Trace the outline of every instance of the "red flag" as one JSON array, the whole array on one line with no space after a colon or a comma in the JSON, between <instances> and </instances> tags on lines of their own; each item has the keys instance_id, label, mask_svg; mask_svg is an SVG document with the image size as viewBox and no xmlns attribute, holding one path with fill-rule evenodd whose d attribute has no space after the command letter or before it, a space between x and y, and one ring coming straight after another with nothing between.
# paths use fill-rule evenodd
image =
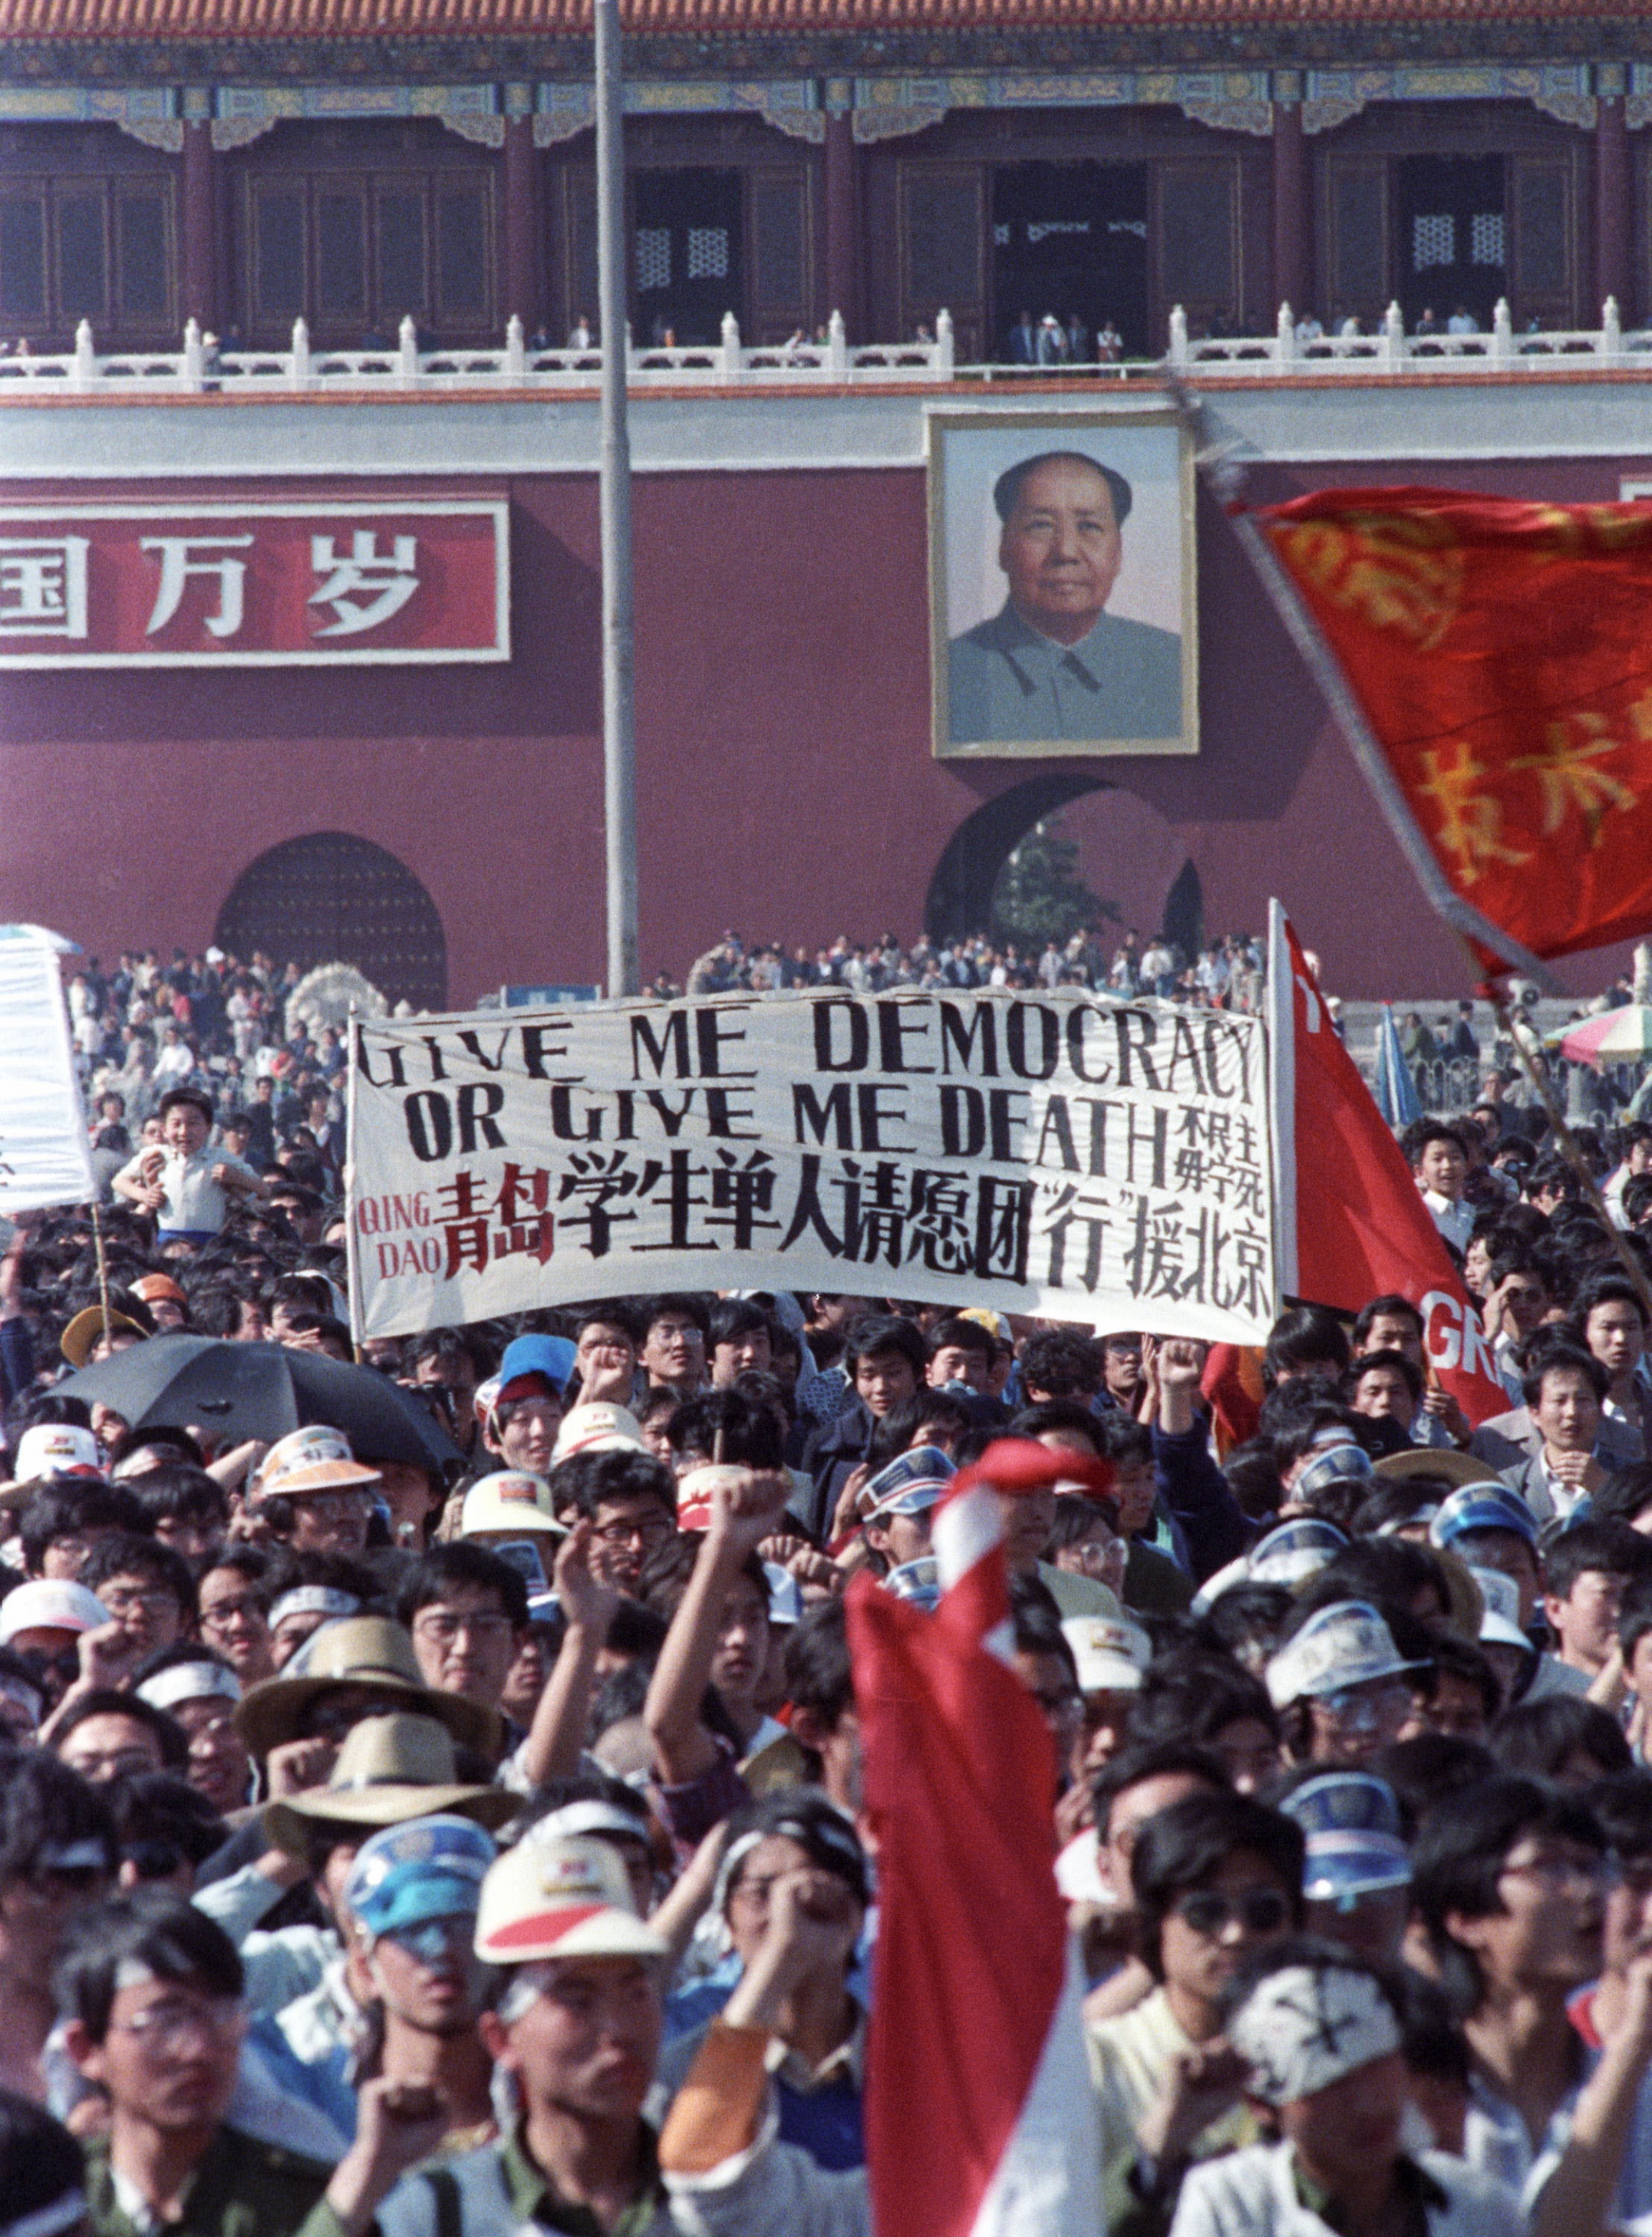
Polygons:
<instances>
[{"instance_id":1,"label":"red flag","mask_svg":"<svg viewBox=\"0 0 1652 2237\"><path fill-rule=\"evenodd\" d=\"M1025 1463L1034 1450L1040 1484L1065 1473L1065 1459L1017 1441L999 1441L958 1482L937 1514L934 1544L944 1594L932 1617L861 1576L848 1589L847 1621L864 1754L865 1801L877 1834L879 1919L864 2106L873 2227L895 2237L1093 2237L1101 2225L1099 2136L1079 2017L1082 1987L1054 1875L1052 1743L1037 1702L1004 1659L1010 1608L994 1483L1007 1490L1028 1488Z\"/></svg>"},{"instance_id":2,"label":"red flag","mask_svg":"<svg viewBox=\"0 0 1652 2237\"><path fill-rule=\"evenodd\" d=\"M1201 1383L1201 1392L1212 1409L1219 1457L1259 1434L1260 1406L1266 1393L1262 1373L1262 1351L1257 1347L1221 1343L1210 1345Z\"/></svg>"},{"instance_id":3,"label":"red flag","mask_svg":"<svg viewBox=\"0 0 1652 2237\"><path fill-rule=\"evenodd\" d=\"M1557 505L1406 487L1324 491L1239 519L1274 586L1431 899L1495 970L1636 937L1652 926L1652 506L1633 504Z\"/></svg>"},{"instance_id":4,"label":"red flag","mask_svg":"<svg viewBox=\"0 0 1652 2237\"><path fill-rule=\"evenodd\" d=\"M1439 1381L1476 1424L1510 1408L1478 1312L1455 1270L1399 1147L1331 1021L1293 929L1276 902L1272 907L1268 992L1279 1178L1280 1286L1287 1294L1352 1312L1379 1295L1398 1293L1416 1305L1425 1319L1425 1353Z\"/></svg>"}]
</instances>

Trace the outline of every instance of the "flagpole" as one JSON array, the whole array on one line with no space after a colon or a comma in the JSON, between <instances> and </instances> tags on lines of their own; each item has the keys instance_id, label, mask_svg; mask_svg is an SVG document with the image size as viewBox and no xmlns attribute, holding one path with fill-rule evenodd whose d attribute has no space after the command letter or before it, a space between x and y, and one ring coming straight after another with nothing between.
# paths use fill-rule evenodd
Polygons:
<instances>
[{"instance_id":1,"label":"flagpole","mask_svg":"<svg viewBox=\"0 0 1652 2237\"><path fill-rule=\"evenodd\" d=\"M1274 1258L1276 1280L1275 1312L1280 1311L1283 1297L1297 1295L1298 1260L1296 1184L1294 1000L1283 906L1272 897L1268 905L1269 938L1265 1004L1267 1029L1276 1226Z\"/></svg>"}]
</instances>

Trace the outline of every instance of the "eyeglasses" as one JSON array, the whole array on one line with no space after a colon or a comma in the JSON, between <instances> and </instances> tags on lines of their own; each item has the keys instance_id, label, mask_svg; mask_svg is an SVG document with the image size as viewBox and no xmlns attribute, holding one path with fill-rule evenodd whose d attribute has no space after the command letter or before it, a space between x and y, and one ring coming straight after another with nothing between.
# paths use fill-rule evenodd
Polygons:
<instances>
[{"instance_id":1,"label":"eyeglasses","mask_svg":"<svg viewBox=\"0 0 1652 2237\"><path fill-rule=\"evenodd\" d=\"M1372 1729L1385 1714L1392 1714L1410 1706L1411 1696L1408 1689L1397 1679L1385 1683L1357 1685L1313 1697L1313 1705L1334 1722L1354 1728Z\"/></svg>"},{"instance_id":2,"label":"eyeglasses","mask_svg":"<svg viewBox=\"0 0 1652 2237\"><path fill-rule=\"evenodd\" d=\"M239 2031L243 2016L239 1999L217 1997L157 2003L124 2020L109 2023L113 2030L139 2038L160 2052L169 2052L202 2032L221 2042Z\"/></svg>"},{"instance_id":3,"label":"eyeglasses","mask_svg":"<svg viewBox=\"0 0 1652 2237\"><path fill-rule=\"evenodd\" d=\"M1247 1932L1258 1935L1274 1933L1287 1924L1291 1915L1290 1905L1279 1890L1258 1887L1231 1897L1217 1891L1194 1891L1183 1896L1174 1906L1174 1914L1200 1935L1214 1937L1237 1923Z\"/></svg>"},{"instance_id":4,"label":"eyeglasses","mask_svg":"<svg viewBox=\"0 0 1652 2237\"><path fill-rule=\"evenodd\" d=\"M514 1632L515 1627L510 1616L500 1613L470 1613L438 1609L422 1610L415 1618L412 1627L415 1634L442 1646L453 1644L463 1631L477 1640L496 1641Z\"/></svg>"},{"instance_id":5,"label":"eyeglasses","mask_svg":"<svg viewBox=\"0 0 1652 2237\"><path fill-rule=\"evenodd\" d=\"M613 1547L637 1543L646 1548L660 1544L673 1534L675 1527L669 1519L661 1515L656 1518L630 1521L613 1521L596 1527L593 1534L599 1542Z\"/></svg>"},{"instance_id":6,"label":"eyeglasses","mask_svg":"<svg viewBox=\"0 0 1652 2237\"><path fill-rule=\"evenodd\" d=\"M1504 1864L1503 1875L1536 1878L1551 1890L1568 1884L1593 1892L1613 1886L1618 1877L1618 1868L1610 1859L1602 1857L1586 1858L1553 1855Z\"/></svg>"},{"instance_id":7,"label":"eyeglasses","mask_svg":"<svg viewBox=\"0 0 1652 2237\"><path fill-rule=\"evenodd\" d=\"M389 1930L381 1937L391 1942L421 1963L432 1965L455 1951L467 1950L474 1931L474 1918L468 1914L455 1914L438 1917Z\"/></svg>"},{"instance_id":8,"label":"eyeglasses","mask_svg":"<svg viewBox=\"0 0 1652 2237\"><path fill-rule=\"evenodd\" d=\"M258 1600L250 1596L234 1600L220 1600L201 1613L200 1626L204 1630L224 1629L239 1620L258 1623L264 1620L267 1612Z\"/></svg>"},{"instance_id":9,"label":"eyeglasses","mask_svg":"<svg viewBox=\"0 0 1652 2237\"><path fill-rule=\"evenodd\" d=\"M168 1590L122 1589L115 1591L101 1590L97 1596L110 1615L117 1617L138 1611L153 1615L164 1614L169 1611L181 1613L176 1596Z\"/></svg>"},{"instance_id":10,"label":"eyeglasses","mask_svg":"<svg viewBox=\"0 0 1652 2237\"><path fill-rule=\"evenodd\" d=\"M292 1504L302 1508L316 1518L326 1521L349 1521L358 1519L370 1512L374 1501L374 1495L369 1492L358 1493L338 1492L292 1495Z\"/></svg>"}]
</instances>

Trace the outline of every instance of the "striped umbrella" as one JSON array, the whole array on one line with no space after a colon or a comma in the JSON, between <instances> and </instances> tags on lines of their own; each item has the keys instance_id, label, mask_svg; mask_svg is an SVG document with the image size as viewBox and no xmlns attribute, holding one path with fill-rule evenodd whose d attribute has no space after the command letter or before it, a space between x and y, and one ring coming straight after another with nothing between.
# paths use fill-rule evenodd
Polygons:
<instances>
[{"instance_id":1,"label":"striped umbrella","mask_svg":"<svg viewBox=\"0 0 1652 2237\"><path fill-rule=\"evenodd\" d=\"M1606 1011L1564 1030L1559 1037L1559 1053L1572 1060L1616 1063L1652 1060L1652 1005L1628 1004Z\"/></svg>"}]
</instances>

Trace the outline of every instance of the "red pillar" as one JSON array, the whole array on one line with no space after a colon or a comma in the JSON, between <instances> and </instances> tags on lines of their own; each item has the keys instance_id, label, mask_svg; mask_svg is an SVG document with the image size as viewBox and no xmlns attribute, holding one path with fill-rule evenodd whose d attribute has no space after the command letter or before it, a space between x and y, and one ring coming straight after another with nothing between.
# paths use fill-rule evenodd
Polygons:
<instances>
[{"instance_id":1,"label":"red pillar","mask_svg":"<svg viewBox=\"0 0 1652 2237\"><path fill-rule=\"evenodd\" d=\"M841 312L851 340L859 339L862 303L859 237L859 152L853 136L853 119L846 86L840 96L836 84L828 84L824 144L826 313Z\"/></svg>"},{"instance_id":2,"label":"red pillar","mask_svg":"<svg viewBox=\"0 0 1652 2237\"><path fill-rule=\"evenodd\" d=\"M531 115L507 115L504 126L503 156L503 316L520 318L526 336L530 336L539 321L534 194L536 158Z\"/></svg>"},{"instance_id":3,"label":"red pillar","mask_svg":"<svg viewBox=\"0 0 1652 2237\"><path fill-rule=\"evenodd\" d=\"M1306 153L1300 100L1275 100L1273 105L1273 243L1275 310L1280 302L1287 302L1299 315L1307 308L1308 280L1306 217Z\"/></svg>"},{"instance_id":4,"label":"red pillar","mask_svg":"<svg viewBox=\"0 0 1652 2237\"><path fill-rule=\"evenodd\" d=\"M216 161L211 141L211 122L206 117L187 117L183 124L181 301L182 319L194 318L205 330L217 327Z\"/></svg>"},{"instance_id":5,"label":"red pillar","mask_svg":"<svg viewBox=\"0 0 1652 2237\"><path fill-rule=\"evenodd\" d=\"M1629 164L1624 98L1621 94L1598 96L1596 135L1595 221L1596 251L1595 301L1589 309L1585 323L1592 324L1607 296L1615 296L1627 324L1630 316L1629 197Z\"/></svg>"}]
</instances>

